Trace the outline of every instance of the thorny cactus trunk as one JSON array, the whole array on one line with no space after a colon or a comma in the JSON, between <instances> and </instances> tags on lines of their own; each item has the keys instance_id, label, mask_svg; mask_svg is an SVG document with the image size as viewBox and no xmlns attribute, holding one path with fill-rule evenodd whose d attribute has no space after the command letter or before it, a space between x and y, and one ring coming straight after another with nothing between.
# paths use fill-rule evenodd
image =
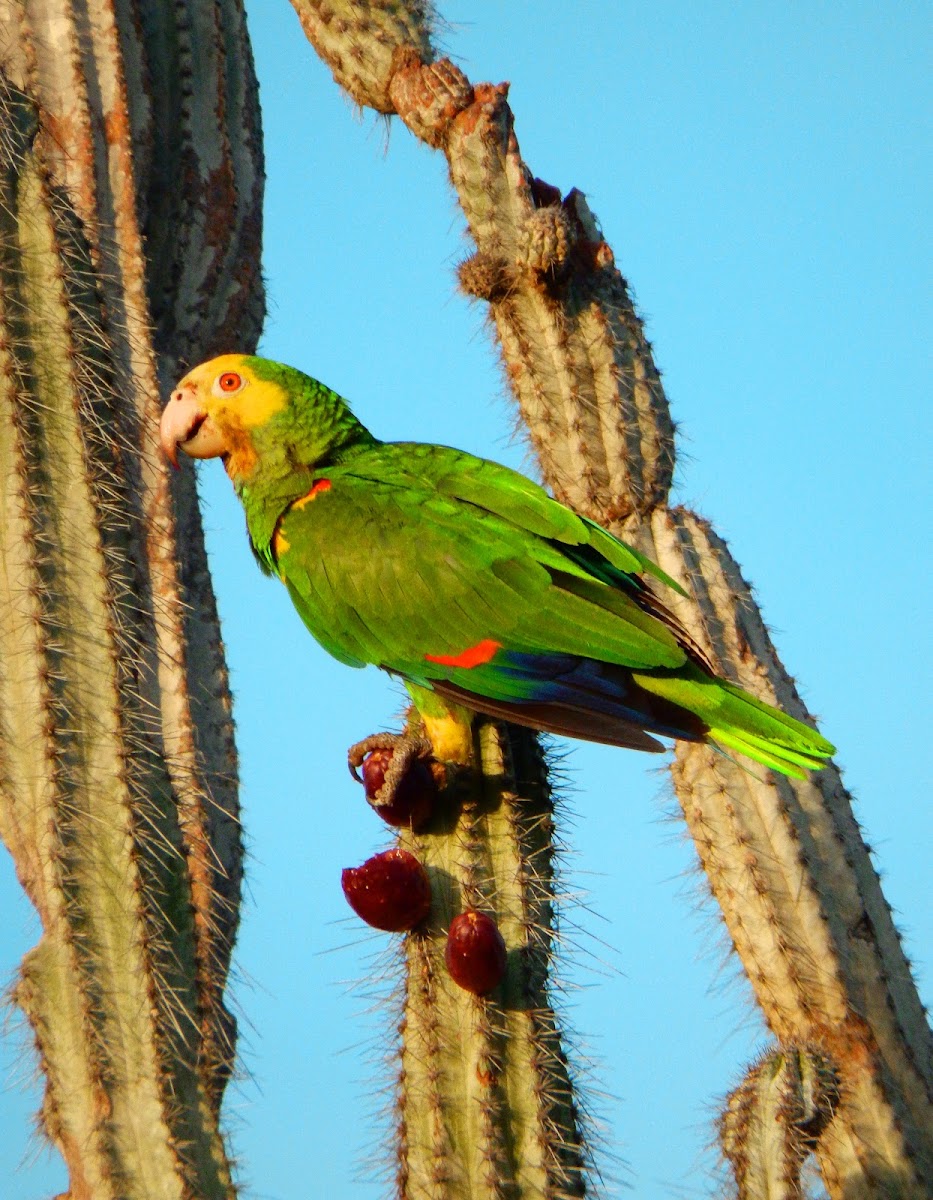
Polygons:
<instances>
[{"instance_id":1,"label":"thorny cactus trunk","mask_svg":"<svg viewBox=\"0 0 933 1200\"><path fill-rule=\"evenodd\" d=\"M13 996L30 1020L46 1082L41 1122L69 1167L69 1200L163 1200L234 1196L229 1164L219 1127L219 1109L234 1057L235 1028L222 999L237 924L242 858L229 690L190 470L171 480L156 439L160 393L184 363L230 343L255 344L263 310L258 254L262 171L255 83L240 3L154 0L136 8L57 0L0 0L0 379L0 831L42 922L42 939L26 956Z\"/></svg>"},{"instance_id":2,"label":"thorny cactus trunk","mask_svg":"<svg viewBox=\"0 0 933 1200\"><path fill-rule=\"evenodd\" d=\"M723 541L693 512L667 506L674 461L673 427L659 375L611 250L579 191L562 192L534 178L520 157L505 85L472 84L450 61L433 56L426 4L413 0L292 0L308 37L355 102L397 115L417 137L442 150L478 251L459 270L463 290L488 302L507 371L546 481L560 499L640 545L693 594L694 602L674 600L677 615L724 674L799 718L808 716L767 635L756 605ZM786 1051L820 1061L838 1082L810 1139L833 1199L928 1196L933 1178L933 1073L930 1032L887 905L835 765L800 783L762 771L748 774L705 746L679 746L672 774L675 788L712 890L770 1027ZM486 1172L455 1168L465 1182L446 1192L442 1153L457 1147L448 1111L472 1105L472 1128L498 1121L500 1145L512 1146L509 1107L538 1092L533 1072L509 1076L497 1058L489 1095L473 1083L472 1066L488 1061L486 1010L464 1027L456 1010L439 1002L415 1021L411 1006L435 1002L418 977L434 978L414 942L401 1093L401 1195L408 1196L563 1196L568 1185L494 1176L495 1151L485 1153ZM481 854L531 862L520 832L473 820L467 819L429 837L451 839L429 853L466 863L486 836L511 839L508 853L491 841ZM466 1090L454 1086L442 1055L420 1070L435 1082L436 1102L425 1102L426 1086L409 1087L410 1030L430 1025L436 1047L458 1043ZM748 1093L728 1124L729 1159L754 1158L751 1143L766 1113L802 1111L803 1103L755 1110L751 1073ZM571 1102L557 1133L540 1112L532 1141L579 1145ZM422 1122L434 1120L435 1158L411 1154L411 1113ZM751 1183L755 1171L736 1172L742 1197L772 1195ZM547 938L542 938L526 979L547 968ZM520 901L530 912L542 897L528 895ZM532 1037L533 1054L547 1055L543 1042ZM433 1053L419 1032L418 1054ZM482 897L495 909L494 888ZM519 1005L533 1006L526 987Z\"/></svg>"},{"instance_id":3,"label":"thorny cactus trunk","mask_svg":"<svg viewBox=\"0 0 933 1200\"><path fill-rule=\"evenodd\" d=\"M549 969L554 926L554 874L553 807L544 758L535 738L526 730L482 720L476 724L472 762L457 776L431 824L423 832L402 834L402 844L416 854L430 872L433 906L426 924L406 939L407 971L399 1100L399 1196L412 1198L498 1200L505 1196L547 1198L585 1196L590 1154L585 1140L586 1120L575 1098L573 1081L549 993ZM446 935L452 919L468 908L493 915L508 949L506 975L492 996L476 996L454 983L445 964Z\"/></svg>"}]
</instances>

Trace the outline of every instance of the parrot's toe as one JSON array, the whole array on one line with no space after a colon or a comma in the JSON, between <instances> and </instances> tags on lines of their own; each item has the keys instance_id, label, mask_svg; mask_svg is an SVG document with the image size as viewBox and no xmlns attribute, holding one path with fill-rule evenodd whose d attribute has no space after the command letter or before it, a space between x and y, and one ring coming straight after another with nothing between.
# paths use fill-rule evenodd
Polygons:
<instances>
[{"instance_id":1,"label":"parrot's toe","mask_svg":"<svg viewBox=\"0 0 933 1200\"><path fill-rule=\"evenodd\" d=\"M432 757L433 749L431 743L424 737L402 734L378 733L366 737L348 749L348 766L351 773L358 782L362 782L359 769L367 755L376 750L392 750L392 756L384 775L382 784L370 801L377 807L392 804L399 786L413 762L419 759L426 760Z\"/></svg>"}]
</instances>

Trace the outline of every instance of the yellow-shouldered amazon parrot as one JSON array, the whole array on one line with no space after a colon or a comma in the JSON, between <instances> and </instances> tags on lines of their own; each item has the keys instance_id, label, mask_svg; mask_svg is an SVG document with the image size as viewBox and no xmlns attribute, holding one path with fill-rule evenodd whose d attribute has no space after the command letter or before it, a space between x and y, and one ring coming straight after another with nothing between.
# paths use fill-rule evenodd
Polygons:
<instances>
[{"instance_id":1,"label":"yellow-shouldered amazon parrot","mask_svg":"<svg viewBox=\"0 0 933 1200\"><path fill-rule=\"evenodd\" d=\"M179 383L163 413L162 447L174 463L178 450L197 458L221 457L244 508L250 541L261 568L282 579L301 618L323 647L348 666L376 665L405 681L439 760L461 759L472 711L576 738L651 751L664 749L653 735L717 743L794 777L821 766L835 748L817 732L716 675L702 653L642 579L646 575L681 590L658 566L608 532L549 497L543 488L511 469L445 446L378 440L359 422L339 395L296 369L255 356L227 354L198 366Z\"/></svg>"}]
</instances>

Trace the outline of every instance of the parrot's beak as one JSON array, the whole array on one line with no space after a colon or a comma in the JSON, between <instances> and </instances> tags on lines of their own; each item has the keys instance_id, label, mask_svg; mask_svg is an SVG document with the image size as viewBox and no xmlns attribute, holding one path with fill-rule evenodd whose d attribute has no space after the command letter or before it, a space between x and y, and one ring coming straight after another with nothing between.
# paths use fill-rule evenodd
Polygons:
<instances>
[{"instance_id":1,"label":"parrot's beak","mask_svg":"<svg viewBox=\"0 0 933 1200\"><path fill-rule=\"evenodd\" d=\"M178 468L178 449L191 457L202 458L219 457L228 451L223 437L210 418L208 412L191 390L181 386L172 395L163 412L160 425L160 438L162 450L174 467Z\"/></svg>"}]
</instances>

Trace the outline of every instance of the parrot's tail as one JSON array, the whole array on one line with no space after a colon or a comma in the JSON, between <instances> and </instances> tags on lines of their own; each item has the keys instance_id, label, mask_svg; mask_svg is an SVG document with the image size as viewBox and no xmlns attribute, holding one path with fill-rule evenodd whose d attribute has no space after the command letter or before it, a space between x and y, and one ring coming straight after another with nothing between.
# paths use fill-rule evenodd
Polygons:
<instances>
[{"instance_id":1,"label":"parrot's tail","mask_svg":"<svg viewBox=\"0 0 933 1200\"><path fill-rule=\"evenodd\" d=\"M633 673L636 682L646 690L686 709L701 719L707 727L708 740L745 755L786 775L805 779L806 771L820 769L835 751L835 747L812 728L758 699L731 682L708 675L696 667L692 667L678 676L670 675Z\"/></svg>"},{"instance_id":2,"label":"parrot's tail","mask_svg":"<svg viewBox=\"0 0 933 1200\"><path fill-rule=\"evenodd\" d=\"M471 681L481 685L470 691L448 680L432 679L426 686L446 700L501 719L566 736L653 752L664 750L656 735L697 742L711 741L730 751L737 751L787 775L804 778L807 770L819 769L835 748L813 729L756 698L734 684L713 675L698 662L690 662L676 669L639 672L596 660L558 654L531 654L510 652L494 670L477 667L471 673Z\"/></svg>"}]
</instances>

